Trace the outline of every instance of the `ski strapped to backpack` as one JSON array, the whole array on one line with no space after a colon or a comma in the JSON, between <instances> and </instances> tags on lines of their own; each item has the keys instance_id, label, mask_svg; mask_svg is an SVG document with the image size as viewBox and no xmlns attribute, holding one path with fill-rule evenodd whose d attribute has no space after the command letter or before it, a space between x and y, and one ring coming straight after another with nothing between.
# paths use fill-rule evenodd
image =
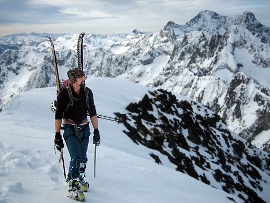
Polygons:
<instances>
[{"instance_id":1,"label":"ski strapped to backpack","mask_svg":"<svg viewBox=\"0 0 270 203\"><path fill-rule=\"evenodd\" d=\"M56 55L53 42L52 41L51 37L47 36L47 37L49 40L51 45L52 51L52 55L54 63L54 70L56 78L57 93L61 92L60 91L60 82L58 70L57 63Z\"/></svg>"},{"instance_id":2,"label":"ski strapped to backpack","mask_svg":"<svg viewBox=\"0 0 270 203\"><path fill-rule=\"evenodd\" d=\"M60 91L60 83L58 69L57 65L57 61L55 52L54 45L51 38L48 35L47 37L49 40L51 45L52 51L52 55L54 63L54 70L56 78L57 93L61 92ZM64 158L63 153L63 149L61 149L59 161L59 163L62 162L62 166L64 175L65 180L66 178L66 174ZM56 100L52 102L52 105L54 104L56 107ZM51 110L52 108L52 107L51 105ZM55 152L56 154L56 151Z\"/></svg>"},{"instance_id":3,"label":"ski strapped to backpack","mask_svg":"<svg viewBox=\"0 0 270 203\"><path fill-rule=\"evenodd\" d=\"M85 34L83 31L79 36L78 38L77 49L78 65L78 69L79 67L82 71L83 69L83 38Z\"/></svg>"}]
</instances>

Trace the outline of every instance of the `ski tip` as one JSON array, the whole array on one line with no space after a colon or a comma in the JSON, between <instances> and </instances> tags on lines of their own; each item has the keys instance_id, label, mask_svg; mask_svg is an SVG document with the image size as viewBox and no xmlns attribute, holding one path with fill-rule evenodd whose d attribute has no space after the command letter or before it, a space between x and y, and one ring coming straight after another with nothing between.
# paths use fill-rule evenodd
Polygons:
<instances>
[{"instance_id":1,"label":"ski tip","mask_svg":"<svg viewBox=\"0 0 270 203\"><path fill-rule=\"evenodd\" d=\"M82 40L83 36L84 38L85 33L83 32L82 31L79 35L78 41L79 39L79 41Z\"/></svg>"}]
</instances>

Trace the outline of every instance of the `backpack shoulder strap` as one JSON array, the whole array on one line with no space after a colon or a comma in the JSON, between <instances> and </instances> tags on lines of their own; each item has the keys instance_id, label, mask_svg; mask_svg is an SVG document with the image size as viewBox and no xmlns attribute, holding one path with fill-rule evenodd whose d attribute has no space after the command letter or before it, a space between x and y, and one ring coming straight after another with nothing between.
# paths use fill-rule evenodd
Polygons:
<instances>
[{"instance_id":1,"label":"backpack shoulder strap","mask_svg":"<svg viewBox=\"0 0 270 203\"><path fill-rule=\"evenodd\" d=\"M64 88L68 91L69 97L69 101L68 105L67 105L65 110L64 113L67 111L70 106L73 106L73 102L74 98L72 94L72 90L71 90L70 86L65 86Z\"/></svg>"},{"instance_id":2,"label":"backpack shoulder strap","mask_svg":"<svg viewBox=\"0 0 270 203\"><path fill-rule=\"evenodd\" d=\"M89 98L89 93L90 89L87 87L85 87L84 89L86 100L86 102L88 113L89 116L91 111L90 109Z\"/></svg>"}]
</instances>

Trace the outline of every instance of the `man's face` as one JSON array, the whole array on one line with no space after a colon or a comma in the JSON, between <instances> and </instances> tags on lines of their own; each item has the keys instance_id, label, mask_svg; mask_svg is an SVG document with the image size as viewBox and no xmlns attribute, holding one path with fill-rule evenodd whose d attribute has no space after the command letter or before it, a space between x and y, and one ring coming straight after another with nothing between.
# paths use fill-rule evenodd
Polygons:
<instances>
[{"instance_id":1,"label":"man's face","mask_svg":"<svg viewBox=\"0 0 270 203\"><path fill-rule=\"evenodd\" d=\"M85 81L86 79L84 75L79 77L78 77L75 83L80 86L84 86L85 85Z\"/></svg>"}]
</instances>

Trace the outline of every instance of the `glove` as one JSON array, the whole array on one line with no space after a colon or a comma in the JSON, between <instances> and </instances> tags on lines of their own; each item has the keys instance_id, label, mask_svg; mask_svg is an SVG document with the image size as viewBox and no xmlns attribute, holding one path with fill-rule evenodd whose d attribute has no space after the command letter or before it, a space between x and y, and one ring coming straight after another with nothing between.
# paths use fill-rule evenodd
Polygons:
<instances>
[{"instance_id":1,"label":"glove","mask_svg":"<svg viewBox=\"0 0 270 203\"><path fill-rule=\"evenodd\" d=\"M97 146L99 146L100 142L100 137L99 130L98 129L94 129L93 143L94 144Z\"/></svg>"},{"instance_id":2,"label":"glove","mask_svg":"<svg viewBox=\"0 0 270 203\"><path fill-rule=\"evenodd\" d=\"M64 148L64 145L62 137L60 133L61 132L57 132L55 133L55 137L54 141L56 149L61 152L62 148Z\"/></svg>"}]
</instances>

